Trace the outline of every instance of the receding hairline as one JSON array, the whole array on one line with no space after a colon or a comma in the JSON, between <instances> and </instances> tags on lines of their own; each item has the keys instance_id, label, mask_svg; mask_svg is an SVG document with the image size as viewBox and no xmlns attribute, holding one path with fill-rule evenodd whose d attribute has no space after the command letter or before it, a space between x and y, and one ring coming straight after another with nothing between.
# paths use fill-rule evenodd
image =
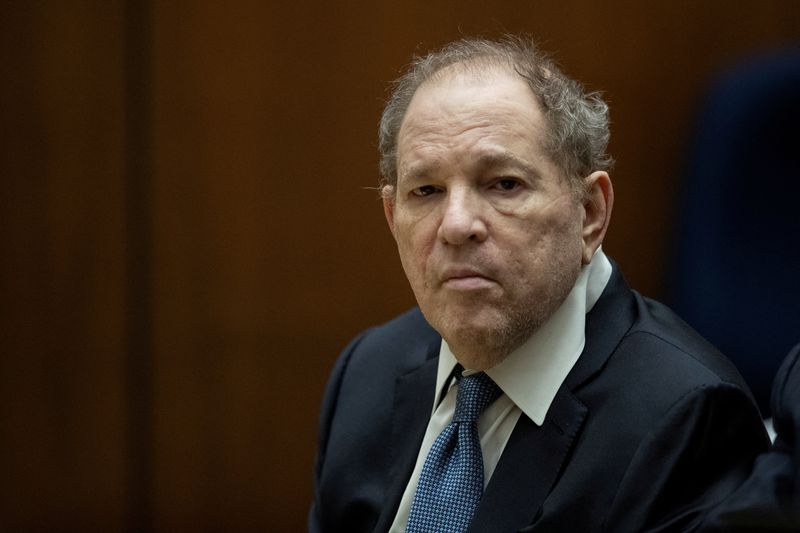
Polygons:
<instances>
[{"instance_id":1,"label":"receding hairline","mask_svg":"<svg viewBox=\"0 0 800 533\"><path fill-rule=\"evenodd\" d=\"M513 57L507 54L497 54L491 55L483 55L467 58L451 63L445 65L433 72L418 85L417 89L432 81L443 79L461 74L471 75L478 78L502 72L510 74L519 74L515 68L515 61Z\"/></svg>"},{"instance_id":2,"label":"receding hairline","mask_svg":"<svg viewBox=\"0 0 800 533\"><path fill-rule=\"evenodd\" d=\"M421 90L429 86L443 83L456 78L474 79L478 81L490 81L494 78L505 76L511 79L516 79L524 83L529 92L534 98L540 111L544 111L541 96L531 88L529 77L519 71L514 58L508 55L499 55L491 55L479 56L448 64L430 74L417 85L412 94L405 109L398 133L402 127L408 111L417 95ZM543 75L548 76L550 72L548 68L542 68Z\"/></svg>"}]
</instances>

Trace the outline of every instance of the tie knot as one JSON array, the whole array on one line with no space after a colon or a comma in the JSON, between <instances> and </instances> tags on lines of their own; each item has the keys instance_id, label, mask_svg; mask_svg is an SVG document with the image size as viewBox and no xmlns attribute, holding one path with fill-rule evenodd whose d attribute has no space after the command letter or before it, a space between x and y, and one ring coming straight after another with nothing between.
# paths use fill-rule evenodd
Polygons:
<instances>
[{"instance_id":1,"label":"tie knot","mask_svg":"<svg viewBox=\"0 0 800 533\"><path fill-rule=\"evenodd\" d=\"M484 409L494 401L501 394L501 390L493 380L482 371L481 373L463 377L459 381L459 387L457 395L455 412L453 418L453 422L472 422L476 421Z\"/></svg>"}]
</instances>

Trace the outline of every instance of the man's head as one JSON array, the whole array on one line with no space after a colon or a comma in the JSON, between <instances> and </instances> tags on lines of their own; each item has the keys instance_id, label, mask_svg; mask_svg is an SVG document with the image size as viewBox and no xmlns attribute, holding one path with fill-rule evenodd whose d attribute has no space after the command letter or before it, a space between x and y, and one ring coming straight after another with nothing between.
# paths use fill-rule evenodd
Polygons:
<instances>
[{"instance_id":1,"label":"man's head","mask_svg":"<svg viewBox=\"0 0 800 533\"><path fill-rule=\"evenodd\" d=\"M383 190L385 212L407 276L423 313L465 367L481 370L497 365L553 314L572 288L582 265L588 263L605 235L614 195L605 169L610 162L603 152L608 138L606 108L596 96L584 97L579 85L564 77L534 48L517 39L500 42L462 41L416 62L416 68L402 78L383 116L381 134L385 183ZM549 86L546 96L531 88ZM573 123L555 133L554 124ZM564 97L572 91L580 97ZM557 83L545 80L557 76Z\"/></svg>"}]
</instances>

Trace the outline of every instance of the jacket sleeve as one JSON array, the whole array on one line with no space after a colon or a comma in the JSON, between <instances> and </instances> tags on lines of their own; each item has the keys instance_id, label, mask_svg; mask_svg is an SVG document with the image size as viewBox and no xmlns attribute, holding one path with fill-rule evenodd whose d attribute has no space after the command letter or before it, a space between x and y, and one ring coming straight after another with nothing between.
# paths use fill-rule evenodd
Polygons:
<instances>
[{"instance_id":1,"label":"jacket sleeve","mask_svg":"<svg viewBox=\"0 0 800 533\"><path fill-rule=\"evenodd\" d=\"M748 394L738 386L726 383L700 386L686 394L669 408L660 424L645 437L635 453L616 493L607 524L607 530L615 532L674 532L695 531L710 512L745 481L757 455L767 448L769 441L757 408Z\"/></svg>"}]
</instances>

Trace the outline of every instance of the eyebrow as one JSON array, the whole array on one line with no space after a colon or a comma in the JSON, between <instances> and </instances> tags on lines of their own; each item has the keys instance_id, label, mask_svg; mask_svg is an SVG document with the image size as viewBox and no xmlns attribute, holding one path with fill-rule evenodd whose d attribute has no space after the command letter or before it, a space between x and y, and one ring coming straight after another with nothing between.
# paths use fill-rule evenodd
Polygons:
<instances>
[{"instance_id":1,"label":"eyebrow","mask_svg":"<svg viewBox=\"0 0 800 533\"><path fill-rule=\"evenodd\" d=\"M417 163L400 166L398 174L398 179L417 179L431 174L435 174L442 165L437 161L430 161L432 162Z\"/></svg>"},{"instance_id":2,"label":"eyebrow","mask_svg":"<svg viewBox=\"0 0 800 533\"><path fill-rule=\"evenodd\" d=\"M505 151L493 152L480 155L475 163L475 167L482 170L494 167L515 167L522 170L527 174L537 179L540 178L540 174L532 164L510 152Z\"/></svg>"}]
</instances>

